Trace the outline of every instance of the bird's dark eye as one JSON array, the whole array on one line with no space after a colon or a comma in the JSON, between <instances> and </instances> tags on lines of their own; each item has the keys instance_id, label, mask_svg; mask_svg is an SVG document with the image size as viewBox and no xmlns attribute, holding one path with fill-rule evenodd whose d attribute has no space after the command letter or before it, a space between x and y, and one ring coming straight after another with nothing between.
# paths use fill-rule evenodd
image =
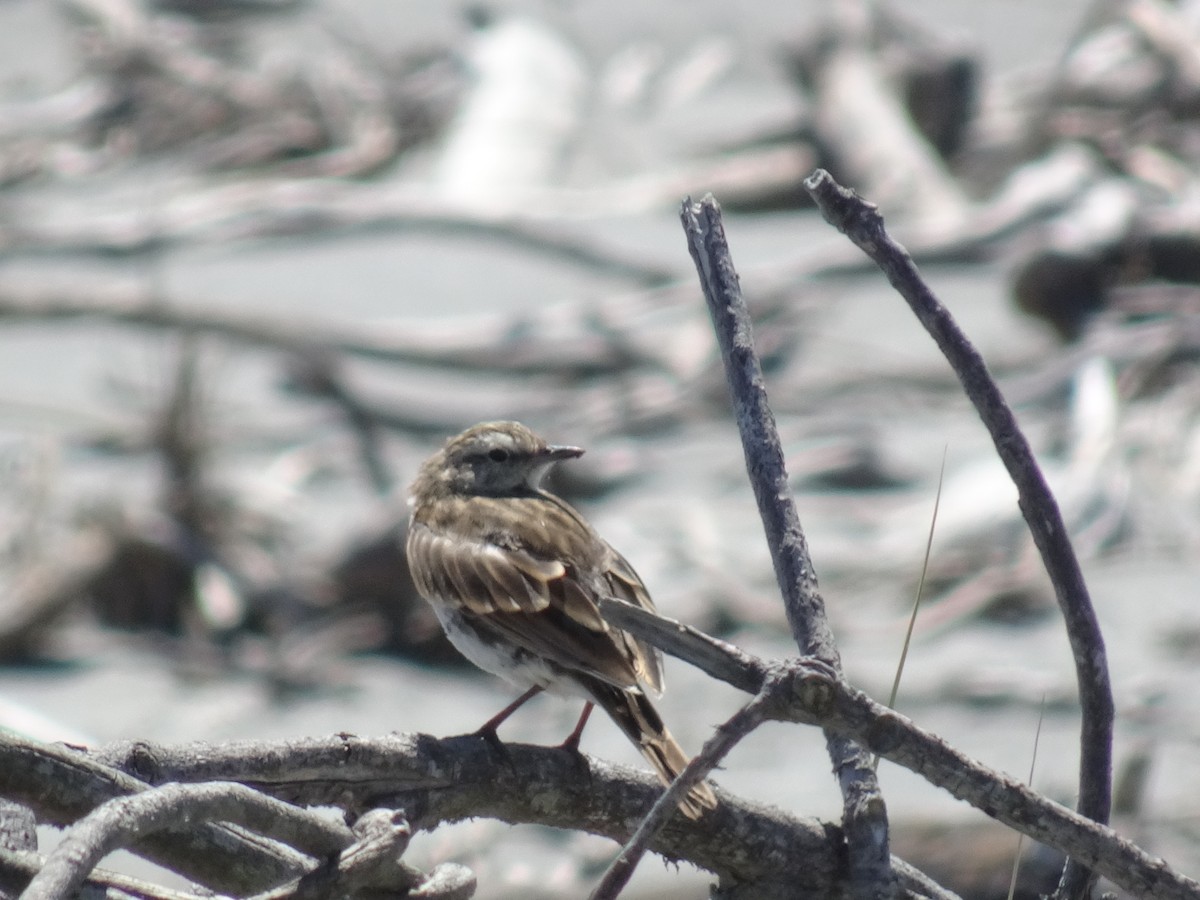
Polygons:
<instances>
[{"instance_id":1,"label":"bird's dark eye","mask_svg":"<svg viewBox=\"0 0 1200 900\"><path fill-rule=\"evenodd\" d=\"M502 448L494 448L488 452L488 457L495 462L505 462L509 457L508 451Z\"/></svg>"}]
</instances>

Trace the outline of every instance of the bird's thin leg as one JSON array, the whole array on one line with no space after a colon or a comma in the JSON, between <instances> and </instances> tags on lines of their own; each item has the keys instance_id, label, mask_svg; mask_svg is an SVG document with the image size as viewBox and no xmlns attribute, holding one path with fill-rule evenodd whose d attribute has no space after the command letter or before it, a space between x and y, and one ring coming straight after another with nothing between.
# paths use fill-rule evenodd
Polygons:
<instances>
[{"instance_id":1,"label":"bird's thin leg","mask_svg":"<svg viewBox=\"0 0 1200 900\"><path fill-rule=\"evenodd\" d=\"M498 727L518 709L533 697L542 691L543 687L535 685L527 690L515 700L486 722L474 734L484 739L489 745L498 750L503 750L497 732Z\"/></svg>"},{"instance_id":2,"label":"bird's thin leg","mask_svg":"<svg viewBox=\"0 0 1200 900\"><path fill-rule=\"evenodd\" d=\"M577 752L583 731L594 707L594 702L586 702L580 717L574 729L560 746L560 749Z\"/></svg>"}]
</instances>

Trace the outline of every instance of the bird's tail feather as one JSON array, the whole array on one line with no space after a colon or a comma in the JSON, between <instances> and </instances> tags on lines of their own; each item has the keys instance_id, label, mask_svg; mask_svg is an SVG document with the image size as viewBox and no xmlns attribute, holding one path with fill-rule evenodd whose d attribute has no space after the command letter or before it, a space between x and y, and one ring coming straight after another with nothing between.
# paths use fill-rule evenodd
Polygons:
<instances>
[{"instance_id":1,"label":"bird's tail feather","mask_svg":"<svg viewBox=\"0 0 1200 900\"><path fill-rule=\"evenodd\" d=\"M664 783L669 785L689 762L689 758L668 730L650 700L640 692L622 689L606 683L591 683L588 687L598 705L604 709L655 769ZM680 810L690 819L698 819L708 810L715 808L717 804L716 796L708 785L702 782L695 785L680 803Z\"/></svg>"}]
</instances>

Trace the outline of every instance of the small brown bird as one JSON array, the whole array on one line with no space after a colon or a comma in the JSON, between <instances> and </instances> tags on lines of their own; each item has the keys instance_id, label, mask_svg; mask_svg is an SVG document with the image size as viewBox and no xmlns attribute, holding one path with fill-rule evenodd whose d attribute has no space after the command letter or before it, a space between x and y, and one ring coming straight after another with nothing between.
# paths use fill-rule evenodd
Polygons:
<instances>
[{"instance_id":1,"label":"small brown bird","mask_svg":"<svg viewBox=\"0 0 1200 900\"><path fill-rule=\"evenodd\" d=\"M496 728L514 710L541 690L583 698L587 705L564 747L575 749L593 704L604 709L668 784L686 766L688 757L666 728L641 686L660 692L663 685L659 652L626 632L607 624L598 611L597 598L612 596L653 611L647 589L632 567L567 503L539 485L554 463L583 455L579 447L549 445L526 426L515 422L491 422L475 426L451 439L422 465L410 492L411 520L407 541L408 560L417 589L431 603L449 639L471 662L527 691L484 726L479 733L494 738ZM684 814L694 819L716 806L715 794L702 782L679 805Z\"/></svg>"}]
</instances>

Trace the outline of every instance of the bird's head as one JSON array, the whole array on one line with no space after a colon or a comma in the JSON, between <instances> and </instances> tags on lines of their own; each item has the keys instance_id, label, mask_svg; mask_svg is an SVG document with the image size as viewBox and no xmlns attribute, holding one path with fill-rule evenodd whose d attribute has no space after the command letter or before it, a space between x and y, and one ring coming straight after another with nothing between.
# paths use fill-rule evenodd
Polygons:
<instances>
[{"instance_id":1,"label":"bird's head","mask_svg":"<svg viewBox=\"0 0 1200 900\"><path fill-rule=\"evenodd\" d=\"M547 472L556 462L581 456L584 449L572 446L551 445L522 423L509 421L480 423L452 438L423 465L413 486L412 495L418 500L425 495L445 492L489 496L521 495L536 492Z\"/></svg>"}]
</instances>

